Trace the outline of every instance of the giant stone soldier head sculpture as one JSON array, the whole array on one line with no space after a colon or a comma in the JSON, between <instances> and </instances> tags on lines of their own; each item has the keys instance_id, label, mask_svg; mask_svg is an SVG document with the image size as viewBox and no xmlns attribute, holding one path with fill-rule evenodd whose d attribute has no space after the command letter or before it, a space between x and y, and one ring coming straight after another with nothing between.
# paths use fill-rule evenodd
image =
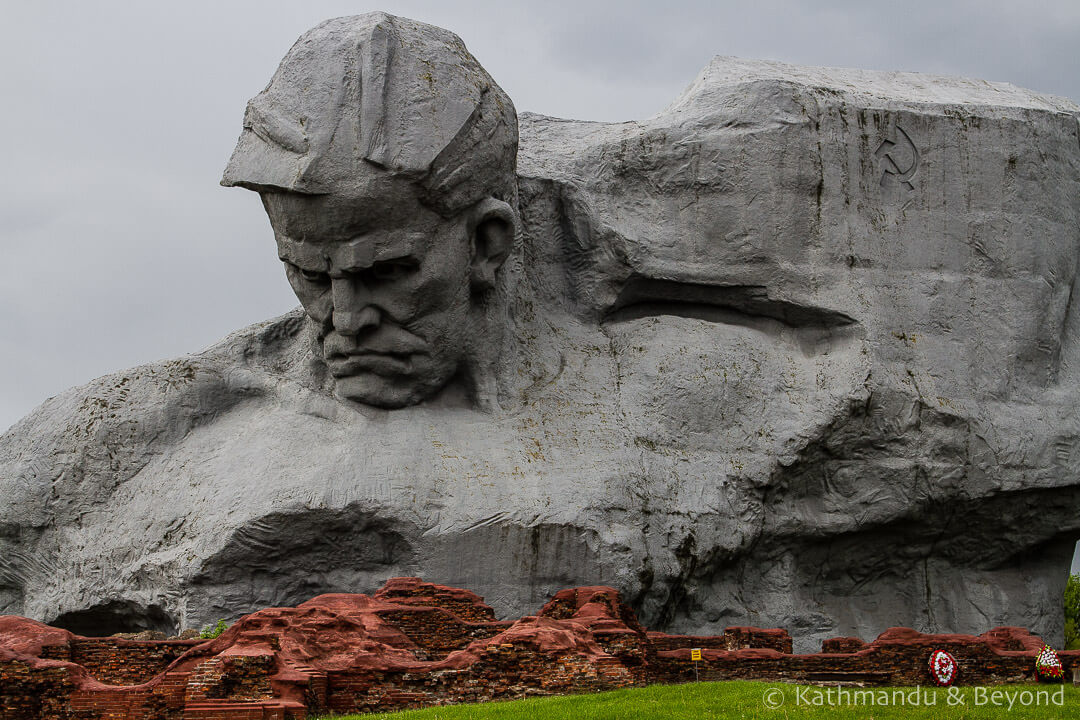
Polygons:
<instances>
[{"instance_id":1,"label":"giant stone soldier head sculpture","mask_svg":"<svg viewBox=\"0 0 1080 720\"><path fill-rule=\"evenodd\" d=\"M616 585L652 628L714 634L726 625L786 626L803 652L836 635L872 636L897 623L932 632L983 632L993 625L1024 625L1049 639L1062 637L1061 591L1080 526L1080 292L1080 106L1001 83L716 58L669 108L644 121L596 123L520 114L452 33L383 13L324 22L294 44L266 89L252 100L223 183L260 192L291 284L304 308L240 330L206 351L109 375L51 399L0 439L0 610L60 623L113 617L112 629L195 626L262 607L298 604L319 593L371 590L392 576L417 575L478 591L506 617L530 613L563 586Z\"/></svg>"},{"instance_id":2,"label":"giant stone soldier head sculpture","mask_svg":"<svg viewBox=\"0 0 1080 720\"><path fill-rule=\"evenodd\" d=\"M309 318L318 325L317 342L339 397L389 409L419 403L456 379L472 386L477 355L489 342L481 308L515 236L517 121L513 104L453 33L401 18L375 13L325 22L303 35L284 59L267 88L248 103L243 132L221 182L258 191L269 216L286 273Z\"/></svg>"}]
</instances>

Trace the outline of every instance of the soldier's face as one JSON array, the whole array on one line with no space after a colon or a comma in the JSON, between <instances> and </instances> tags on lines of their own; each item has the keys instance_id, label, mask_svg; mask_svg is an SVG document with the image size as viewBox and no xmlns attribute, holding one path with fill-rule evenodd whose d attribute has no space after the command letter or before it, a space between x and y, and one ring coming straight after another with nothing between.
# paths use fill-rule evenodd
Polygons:
<instances>
[{"instance_id":1,"label":"soldier's face","mask_svg":"<svg viewBox=\"0 0 1080 720\"><path fill-rule=\"evenodd\" d=\"M318 324L322 356L335 380L335 393L344 398L379 407L394 408L414 404L437 392L460 371L470 333L470 305L471 231L464 215L448 220L420 204L413 186L402 180L386 176L366 187L362 196L308 195L284 192L262 193L289 281L309 317Z\"/></svg>"}]
</instances>

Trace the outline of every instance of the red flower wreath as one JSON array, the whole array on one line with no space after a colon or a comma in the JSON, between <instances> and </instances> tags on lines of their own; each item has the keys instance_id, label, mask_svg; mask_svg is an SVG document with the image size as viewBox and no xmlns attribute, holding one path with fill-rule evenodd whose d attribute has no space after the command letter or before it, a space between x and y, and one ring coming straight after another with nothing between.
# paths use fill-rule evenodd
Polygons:
<instances>
[{"instance_id":1,"label":"red flower wreath","mask_svg":"<svg viewBox=\"0 0 1080 720\"><path fill-rule=\"evenodd\" d=\"M958 667L956 662L952 655L943 650L936 650L930 655L929 664L929 668L930 674L935 683L940 686L948 686L952 684L957 677Z\"/></svg>"},{"instance_id":2,"label":"red flower wreath","mask_svg":"<svg viewBox=\"0 0 1080 720\"><path fill-rule=\"evenodd\" d=\"M1057 681L1059 682L1063 680L1063 668L1057 653L1045 643L1042 649L1036 659L1035 666L1036 672L1038 679L1045 681Z\"/></svg>"}]
</instances>

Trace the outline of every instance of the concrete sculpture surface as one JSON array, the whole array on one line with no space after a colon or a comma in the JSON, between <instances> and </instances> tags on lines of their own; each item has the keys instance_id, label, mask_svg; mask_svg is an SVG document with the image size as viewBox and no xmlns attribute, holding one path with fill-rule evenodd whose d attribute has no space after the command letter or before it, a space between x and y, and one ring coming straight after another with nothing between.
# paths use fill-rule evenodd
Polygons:
<instances>
[{"instance_id":1,"label":"concrete sculpture surface","mask_svg":"<svg viewBox=\"0 0 1080 720\"><path fill-rule=\"evenodd\" d=\"M0 438L0 609L81 631L188 627L262 606L298 604L319 593L371 591L388 577L411 574L478 590L502 617L518 616L563 586L617 586L649 627L706 634L727 624L787 627L801 652L836 634L871 637L896 624L927 632L979 633L995 625L1021 625L1057 644L1062 636L1061 592L1080 521L1080 455L1077 448L1080 323L1073 292L1080 250L1080 106L1004 84L911 74L806 68L717 57L668 109L645 121L607 124L521 114L452 33L375 13L325 22L301 37L245 114L244 129L222 182L260 191L301 309L235 333L204 352L111 375L50 399Z\"/></svg>"}]
</instances>

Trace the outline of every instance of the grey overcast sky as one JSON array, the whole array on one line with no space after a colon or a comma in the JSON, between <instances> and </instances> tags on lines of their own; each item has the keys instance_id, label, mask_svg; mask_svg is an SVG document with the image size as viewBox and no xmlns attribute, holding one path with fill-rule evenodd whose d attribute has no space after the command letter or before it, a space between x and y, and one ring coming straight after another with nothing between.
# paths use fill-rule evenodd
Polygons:
<instances>
[{"instance_id":1,"label":"grey overcast sky","mask_svg":"<svg viewBox=\"0 0 1080 720\"><path fill-rule=\"evenodd\" d=\"M246 0L155 2L0 0L0 126L6 171L0 177L0 432L55 393L114 370L205 348L232 330L288 310L296 304L276 257L269 227L254 193L218 187L219 177L239 132L245 101L264 86L296 36L323 19L380 9L453 29L521 109L580 119L613 121L645 118L663 109L716 53L802 64L929 72L1007 82L1080 100L1080 0L918 0L710 1L577 1L365 2Z\"/></svg>"}]
</instances>

